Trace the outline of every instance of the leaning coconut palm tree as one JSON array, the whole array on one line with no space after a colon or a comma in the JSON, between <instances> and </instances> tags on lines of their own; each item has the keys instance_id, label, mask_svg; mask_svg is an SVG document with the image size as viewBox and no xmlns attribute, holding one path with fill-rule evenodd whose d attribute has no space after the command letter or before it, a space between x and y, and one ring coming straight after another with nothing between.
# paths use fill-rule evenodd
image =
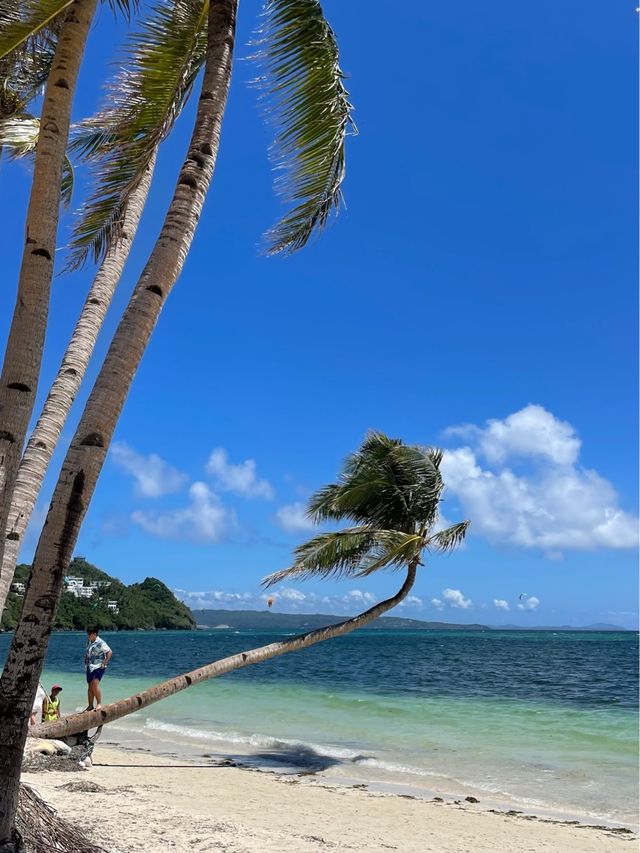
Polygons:
<instances>
[{"instance_id":1,"label":"leaning coconut palm tree","mask_svg":"<svg viewBox=\"0 0 640 853\"><path fill-rule=\"evenodd\" d=\"M201 0L179 0L174 4L160 3L153 7L127 42L122 69L108 89L108 106L93 118L72 129L71 151L89 162L102 177L104 186L96 208L91 198L86 204L75 228L81 244L75 250L86 255L85 233L91 231L95 256L102 259L58 371L20 462L8 513L5 538L0 540L0 614L4 607L14 574L18 553L49 463L94 350L96 340L132 247L151 182L158 147L170 133L191 92L197 74L202 65L206 43L206 18ZM16 126L14 139L8 138L8 146L13 153L25 154L37 140L37 133L25 142L27 119L0 121L0 143L3 127Z\"/></svg>"},{"instance_id":2,"label":"leaning coconut palm tree","mask_svg":"<svg viewBox=\"0 0 640 853\"><path fill-rule=\"evenodd\" d=\"M321 533L297 548L292 566L267 577L264 582L267 587L286 580L319 577L367 577L382 570L404 572L403 584L394 595L353 618L298 636L230 656L164 682L128 698L105 706L98 710L80 713L36 727L32 732L37 736L64 737L108 723L139 710L202 681L340 636L365 626L401 602L411 590L426 552L449 552L463 540L469 523L465 521L441 530L436 530L441 493L444 485L440 471L442 451L407 444L378 432L370 432L358 451L347 458L339 482L319 490L309 501L308 515L315 522L350 521L352 526L333 532Z\"/></svg>"},{"instance_id":3,"label":"leaning coconut palm tree","mask_svg":"<svg viewBox=\"0 0 640 853\"><path fill-rule=\"evenodd\" d=\"M25 242L18 284L17 297L0 378L0 534L4 533L9 505L27 430L34 404L40 370L48 312L59 212L62 175L65 161L72 103L84 47L98 0L75 0L65 9L44 95L31 192L25 227ZM19 3L8 2L5 9L4 27L0 35L0 59L17 49L33 31L31 17L35 1Z\"/></svg>"}]
</instances>

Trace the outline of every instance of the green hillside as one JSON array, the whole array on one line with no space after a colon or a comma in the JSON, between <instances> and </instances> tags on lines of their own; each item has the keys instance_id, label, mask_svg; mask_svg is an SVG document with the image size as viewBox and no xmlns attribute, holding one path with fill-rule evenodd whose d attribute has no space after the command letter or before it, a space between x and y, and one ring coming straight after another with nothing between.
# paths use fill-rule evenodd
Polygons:
<instances>
[{"instance_id":1,"label":"green hillside","mask_svg":"<svg viewBox=\"0 0 640 853\"><path fill-rule=\"evenodd\" d=\"M57 609L54 630L84 630L88 625L95 624L100 630L165 629L182 629L187 630L195 628L195 622L188 608L178 601L166 585L154 578L147 578L141 583L126 585L89 563L82 557L75 557L69 567L67 575L81 577L85 581L107 581L110 585L100 588L90 599L78 598L68 591L63 592ZM16 626L22 604L22 598L11 591L1 623L2 630L11 630ZM13 581L27 583L31 566L22 564L17 567ZM117 613L108 608L107 601L115 601L118 609Z\"/></svg>"}]
</instances>

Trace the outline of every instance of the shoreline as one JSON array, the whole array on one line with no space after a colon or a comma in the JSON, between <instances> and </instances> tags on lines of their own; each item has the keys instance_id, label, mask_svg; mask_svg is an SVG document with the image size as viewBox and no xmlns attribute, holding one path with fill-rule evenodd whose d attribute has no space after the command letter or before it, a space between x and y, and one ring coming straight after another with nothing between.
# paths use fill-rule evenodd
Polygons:
<instances>
[{"instance_id":1,"label":"shoreline","mask_svg":"<svg viewBox=\"0 0 640 853\"><path fill-rule=\"evenodd\" d=\"M313 763L324 756L314 754L305 746L300 745L302 756L295 753L296 746L291 743L291 753L277 754L274 748L268 755L248 745L230 741L214 743L210 741L192 742L171 740L162 736L164 732L145 729L136 732L116 728L117 722L99 743L101 747L158 756L171 760L201 763L203 759L214 764L222 762L241 770L270 775L285 780L299 781L335 789L360 789L370 793L428 802L443 802L456 805L471 803L481 812L517 815L529 820L538 820L590 828L594 827L636 834L640 832L640 824L614 817L518 797L504 792L487 791L476 785L435 773L421 784L417 779L401 779L395 774L385 774L378 769L366 772L369 768L354 763L345 773L341 764L322 766Z\"/></svg>"},{"instance_id":2,"label":"shoreline","mask_svg":"<svg viewBox=\"0 0 640 853\"><path fill-rule=\"evenodd\" d=\"M513 809L501 811L463 800L428 799L403 793L378 791L356 785L332 784L323 776L282 774L218 761L163 755L140 748L97 742L92 772L39 771L23 773L23 781L33 786L52 806L112 853L171 850L178 853L219 849L234 853L279 853L288 848L300 853L315 853L327 849L362 851L401 850L408 853L473 851L477 853L542 850L574 853L612 853L623 850L622 843L637 838L630 830L590 825L530 815Z\"/></svg>"}]
</instances>

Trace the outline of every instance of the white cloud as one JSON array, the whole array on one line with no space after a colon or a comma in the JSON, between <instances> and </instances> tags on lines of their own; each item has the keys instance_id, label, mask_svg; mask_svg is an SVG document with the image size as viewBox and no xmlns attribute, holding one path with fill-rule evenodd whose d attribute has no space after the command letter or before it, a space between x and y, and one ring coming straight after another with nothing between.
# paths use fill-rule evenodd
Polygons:
<instances>
[{"instance_id":1,"label":"white cloud","mask_svg":"<svg viewBox=\"0 0 640 853\"><path fill-rule=\"evenodd\" d=\"M189 591L181 589L173 589L177 597L193 609L265 610L268 599L273 598L272 612L320 613L339 616L354 615L367 609L377 601L378 597L371 592L354 589L340 595L322 595L312 592L307 592L291 587L283 587L273 591L229 592L220 590L202 591ZM408 603L412 606L421 606L421 600L416 596L412 596L416 600Z\"/></svg>"},{"instance_id":2,"label":"white cloud","mask_svg":"<svg viewBox=\"0 0 640 853\"><path fill-rule=\"evenodd\" d=\"M560 465L571 465L576 462L580 451L581 442L571 424L562 421L539 405L531 404L510 415L503 420L489 419L485 428L469 425L449 428L445 434L470 439L479 446L482 453L490 463L502 463L508 458L521 457L545 457Z\"/></svg>"},{"instance_id":3,"label":"white cloud","mask_svg":"<svg viewBox=\"0 0 640 853\"><path fill-rule=\"evenodd\" d=\"M443 590L442 597L444 601L452 607L456 608L467 609L472 606L472 602L470 599L466 599L460 590L447 588L448 589Z\"/></svg>"},{"instance_id":4,"label":"white cloud","mask_svg":"<svg viewBox=\"0 0 640 853\"><path fill-rule=\"evenodd\" d=\"M204 482L195 482L189 489L190 504L186 507L163 512L136 511L132 515L132 520L150 534L163 538L186 539L198 542L216 542L222 540L236 522L233 515Z\"/></svg>"},{"instance_id":5,"label":"white cloud","mask_svg":"<svg viewBox=\"0 0 640 853\"><path fill-rule=\"evenodd\" d=\"M474 445L445 451L442 470L447 490L458 498L465 514L472 520L472 531L494 542L526 548L538 548L557 560L563 550L619 549L636 547L638 542L638 520L618 506L618 497L612 485L595 471L581 468L576 464L580 443L570 425L560 421L540 406L529 406L502 421L490 421L485 429L470 427L449 429L448 435L465 435ZM503 463L507 460L526 456L533 465L533 471L517 474ZM488 468L481 465L479 455L488 459Z\"/></svg>"},{"instance_id":6,"label":"white cloud","mask_svg":"<svg viewBox=\"0 0 640 853\"><path fill-rule=\"evenodd\" d=\"M397 606L402 607L407 607L417 609L422 609L424 605L423 600L419 597L415 595L409 595Z\"/></svg>"},{"instance_id":7,"label":"white cloud","mask_svg":"<svg viewBox=\"0 0 640 853\"><path fill-rule=\"evenodd\" d=\"M257 474L256 464L253 459L248 459L241 463L233 465L229 462L227 452L222 448L215 448L212 452L207 463L206 469L208 473L214 476L218 488L249 498L256 498L273 499L274 491L271 485L267 480L259 478Z\"/></svg>"},{"instance_id":8,"label":"white cloud","mask_svg":"<svg viewBox=\"0 0 640 853\"><path fill-rule=\"evenodd\" d=\"M376 600L375 596L371 593L358 590L352 590L343 597L344 604L349 604L353 603L359 605L368 607L373 604Z\"/></svg>"},{"instance_id":9,"label":"white cloud","mask_svg":"<svg viewBox=\"0 0 640 853\"><path fill-rule=\"evenodd\" d=\"M187 481L187 476L167 463L156 454L142 455L131 448L126 442L120 441L113 444L111 448L111 455L114 462L118 467L134 477L136 494L146 497L157 497L179 491Z\"/></svg>"},{"instance_id":10,"label":"white cloud","mask_svg":"<svg viewBox=\"0 0 640 853\"><path fill-rule=\"evenodd\" d=\"M307 600L308 596L304 593L293 588L282 588L277 594L277 598L280 600L284 600L299 603ZM275 598L276 596L274 595L271 597Z\"/></svg>"},{"instance_id":11,"label":"white cloud","mask_svg":"<svg viewBox=\"0 0 640 853\"><path fill-rule=\"evenodd\" d=\"M444 607L442 600L441 600L437 598L432 598L431 601L432 605L436 607L438 610L442 610Z\"/></svg>"},{"instance_id":12,"label":"white cloud","mask_svg":"<svg viewBox=\"0 0 640 853\"><path fill-rule=\"evenodd\" d=\"M292 504L283 506L278 509L275 514L277 523L285 532L290 533L305 532L313 530L315 526L314 522L307 517L306 510L306 504L301 502L297 502Z\"/></svg>"},{"instance_id":13,"label":"white cloud","mask_svg":"<svg viewBox=\"0 0 640 853\"><path fill-rule=\"evenodd\" d=\"M493 599L494 606L499 609L506 611L511 610L507 601L503 599Z\"/></svg>"},{"instance_id":14,"label":"white cloud","mask_svg":"<svg viewBox=\"0 0 640 853\"><path fill-rule=\"evenodd\" d=\"M540 605L540 601L536 596L532 596L527 598L518 604L518 609L523 610L534 610Z\"/></svg>"}]
</instances>

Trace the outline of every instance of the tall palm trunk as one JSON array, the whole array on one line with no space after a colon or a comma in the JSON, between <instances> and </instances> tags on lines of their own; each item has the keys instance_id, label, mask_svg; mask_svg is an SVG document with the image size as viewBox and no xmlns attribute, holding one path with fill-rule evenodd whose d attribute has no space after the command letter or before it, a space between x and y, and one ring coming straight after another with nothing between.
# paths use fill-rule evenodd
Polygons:
<instances>
[{"instance_id":1,"label":"tall palm trunk","mask_svg":"<svg viewBox=\"0 0 640 853\"><path fill-rule=\"evenodd\" d=\"M413 585L416 577L417 560L408 565L406 578L401 588L394 596L379 603L363 613L346 621L309 632L289 639L253 649L222 659L154 686L133 696L105 706L98 710L81 712L49 723L36 726L32 731L35 736L59 738L71 735L112 722L203 681L291 652L303 649L323 641L346 634L369 623L398 604L406 597Z\"/></svg>"},{"instance_id":2,"label":"tall palm trunk","mask_svg":"<svg viewBox=\"0 0 640 853\"><path fill-rule=\"evenodd\" d=\"M192 138L160 236L123 315L66 456L35 555L30 582L25 595L22 612L0 680L0 775L4 787L0 789L0 843L9 840L16 807L22 752L26 738L28 718L45 657L56 608L62 588L64 574L68 566L124 401L164 302L179 275L190 246L212 176L219 143L221 124L230 82L237 0L210 0L208 40L203 81Z\"/></svg>"},{"instance_id":3,"label":"tall palm trunk","mask_svg":"<svg viewBox=\"0 0 640 853\"><path fill-rule=\"evenodd\" d=\"M12 497L4 542L0 541L0 616L3 611L14 574L17 558L23 535L29 521L47 469L74 400L83 379L101 327L128 257L142 213L151 182L154 166L152 162L131 197L123 217L123 224L119 237L107 253L91 287L57 374L44 404L41 414L25 449L17 475Z\"/></svg>"},{"instance_id":4,"label":"tall palm trunk","mask_svg":"<svg viewBox=\"0 0 640 853\"><path fill-rule=\"evenodd\" d=\"M50 289L53 272L60 201L61 176L68 139L72 101L87 36L98 0L76 0L66 11L44 96L31 193L26 221L25 241L16 302L0 380L0 533L3 540L14 485L36 394L48 315Z\"/></svg>"}]
</instances>

